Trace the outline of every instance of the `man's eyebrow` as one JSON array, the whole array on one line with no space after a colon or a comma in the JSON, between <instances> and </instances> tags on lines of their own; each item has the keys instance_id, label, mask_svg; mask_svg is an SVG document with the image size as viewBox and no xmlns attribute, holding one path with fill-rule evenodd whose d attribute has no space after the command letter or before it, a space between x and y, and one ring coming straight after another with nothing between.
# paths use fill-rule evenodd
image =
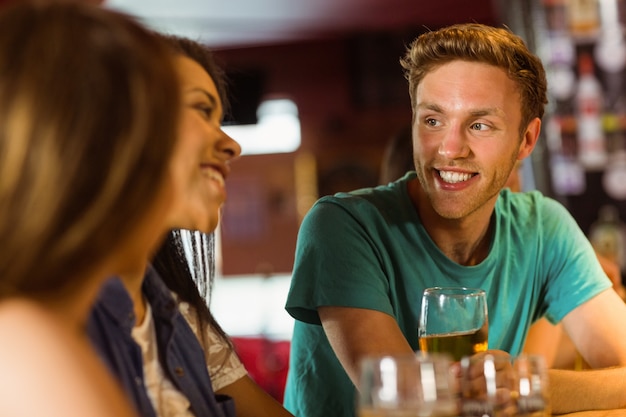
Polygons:
<instances>
[{"instance_id":1,"label":"man's eyebrow","mask_svg":"<svg viewBox=\"0 0 626 417\"><path fill-rule=\"evenodd\" d=\"M470 110L470 114L475 117L485 116L490 115L494 115L502 117L504 116L503 110L497 107L484 107L486 108L481 108ZM442 107L434 103L420 103L416 108L426 110L431 110L440 113L445 113Z\"/></svg>"},{"instance_id":2,"label":"man's eyebrow","mask_svg":"<svg viewBox=\"0 0 626 417\"><path fill-rule=\"evenodd\" d=\"M499 117L503 117L505 116L505 112L500 108L496 107L489 107L481 109L476 109L471 111L470 114L477 117L483 116L494 115Z\"/></svg>"},{"instance_id":3,"label":"man's eyebrow","mask_svg":"<svg viewBox=\"0 0 626 417\"><path fill-rule=\"evenodd\" d=\"M443 112L443 110L439 105L432 103L423 102L419 104L418 104L417 108L419 109L430 110L441 113Z\"/></svg>"}]
</instances>

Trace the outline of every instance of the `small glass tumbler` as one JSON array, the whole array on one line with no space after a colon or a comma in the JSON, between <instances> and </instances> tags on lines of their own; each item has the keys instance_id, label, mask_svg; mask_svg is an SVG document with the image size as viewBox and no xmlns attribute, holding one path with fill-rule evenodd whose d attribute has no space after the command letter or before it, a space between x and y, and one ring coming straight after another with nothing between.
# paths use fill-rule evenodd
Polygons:
<instances>
[{"instance_id":1,"label":"small glass tumbler","mask_svg":"<svg viewBox=\"0 0 626 417\"><path fill-rule=\"evenodd\" d=\"M419 354L407 355L368 357L362 360L360 367L359 389L357 393L356 406L358 417L452 417L458 415L456 398L452 387L453 377L450 371L451 359L446 355L435 355L427 356Z\"/></svg>"},{"instance_id":2,"label":"small glass tumbler","mask_svg":"<svg viewBox=\"0 0 626 417\"><path fill-rule=\"evenodd\" d=\"M461 417L510 417L517 416L517 401L516 376L511 357L505 354L482 353L472 356L467 356L461 359L460 400Z\"/></svg>"},{"instance_id":3,"label":"small glass tumbler","mask_svg":"<svg viewBox=\"0 0 626 417\"><path fill-rule=\"evenodd\" d=\"M514 360L513 365L516 376L517 391L519 395L517 400L518 416L525 417L548 417L552 414L549 400L548 379L548 371L543 357L538 355L520 355Z\"/></svg>"}]
</instances>

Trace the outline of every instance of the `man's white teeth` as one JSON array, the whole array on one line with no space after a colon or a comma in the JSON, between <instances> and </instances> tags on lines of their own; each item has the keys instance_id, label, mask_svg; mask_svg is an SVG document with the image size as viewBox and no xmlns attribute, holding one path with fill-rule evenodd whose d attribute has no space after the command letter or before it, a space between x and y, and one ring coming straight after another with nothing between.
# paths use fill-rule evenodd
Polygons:
<instances>
[{"instance_id":1,"label":"man's white teeth","mask_svg":"<svg viewBox=\"0 0 626 417\"><path fill-rule=\"evenodd\" d=\"M472 176L471 174L454 172L446 171L439 171L440 176L445 182L450 183L457 183L469 180Z\"/></svg>"}]
</instances>

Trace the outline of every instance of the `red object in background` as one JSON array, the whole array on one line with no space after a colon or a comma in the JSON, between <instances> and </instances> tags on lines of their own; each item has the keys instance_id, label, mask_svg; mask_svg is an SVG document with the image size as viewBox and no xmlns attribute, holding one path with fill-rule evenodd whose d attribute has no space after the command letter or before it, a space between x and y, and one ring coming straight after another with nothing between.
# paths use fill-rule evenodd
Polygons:
<instances>
[{"instance_id":1,"label":"red object in background","mask_svg":"<svg viewBox=\"0 0 626 417\"><path fill-rule=\"evenodd\" d=\"M105 0L82 0L85 1L87 3L92 3L98 5L104 4ZM21 0L0 0L0 6L4 5L2 4L7 4L17 2Z\"/></svg>"},{"instance_id":2,"label":"red object in background","mask_svg":"<svg viewBox=\"0 0 626 417\"><path fill-rule=\"evenodd\" d=\"M284 391L289 363L290 340L273 340L261 337L231 337L232 341L239 357L246 368L251 378L263 389L281 403L283 402Z\"/></svg>"}]
</instances>

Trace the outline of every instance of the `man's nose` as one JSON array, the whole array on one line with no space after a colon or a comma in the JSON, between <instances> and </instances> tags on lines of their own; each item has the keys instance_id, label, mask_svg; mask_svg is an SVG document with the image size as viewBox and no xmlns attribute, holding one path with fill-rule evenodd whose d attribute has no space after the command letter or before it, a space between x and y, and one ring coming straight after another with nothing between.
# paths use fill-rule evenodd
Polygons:
<instances>
[{"instance_id":1,"label":"man's nose","mask_svg":"<svg viewBox=\"0 0 626 417\"><path fill-rule=\"evenodd\" d=\"M469 149L467 137L467 133L459 126L451 126L444 134L438 150L439 155L443 156L448 159L455 159L468 156L469 152Z\"/></svg>"}]
</instances>

